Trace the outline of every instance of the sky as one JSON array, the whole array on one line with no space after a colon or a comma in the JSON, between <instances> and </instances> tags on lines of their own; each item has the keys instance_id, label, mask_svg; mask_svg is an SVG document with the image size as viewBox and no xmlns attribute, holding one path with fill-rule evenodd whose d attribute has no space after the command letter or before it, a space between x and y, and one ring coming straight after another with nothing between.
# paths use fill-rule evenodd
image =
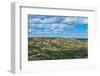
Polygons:
<instances>
[{"instance_id":1,"label":"sky","mask_svg":"<svg viewBox=\"0 0 100 76\"><path fill-rule=\"evenodd\" d=\"M28 15L28 37L57 37L72 38L87 38L88 36L88 17L74 16L53 16L47 15L49 16L45 15Z\"/></svg>"}]
</instances>

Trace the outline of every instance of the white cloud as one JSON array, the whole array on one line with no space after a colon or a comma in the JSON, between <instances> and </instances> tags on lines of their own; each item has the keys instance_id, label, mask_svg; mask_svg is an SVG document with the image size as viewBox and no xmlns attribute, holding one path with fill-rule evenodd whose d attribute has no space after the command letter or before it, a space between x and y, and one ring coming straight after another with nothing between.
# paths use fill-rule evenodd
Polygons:
<instances>
[{"instance_id":1,"label":"white cloud","mask_svg":"<svg viewBox=\"0 0 100 76\"><path fill-rule=\"evenodd\" d=\"M41 30L39 30L32 33L36 34L42 34L44 32Z\"/></svg>"},{"instance_id":2,"label":"white cloud","mask_svg":"<svg viewBox=\"0 0 100 76\"><path fill-rule=\"evenodd\" d=\"M52 17L42 19L40 18L30 18L29 21L30 25L29 23L29 28L32 28L28 30L28 32L32 32L38 34L47 33L51 32L48 30L52 30L52 32L56 34L62 31L66 28L73 28L75 23L80 23L87 24L88 22L88 18L86 17L75 17L77 16L73 17L74 16L70 17L72 16L68 17L64 17L63 19L60 20L63 20L59 23L60 22L56 23L57 18L58 18L58 22L60 19L59 18L61 17ZM37 30L36 32L32 29L36 29L37 28L45 29L46 30L42 30L41 32L41 30Z\"/></svg>"},{"instance_id":3,"label":"white cloud","mask_svg":"<svg viewBox=\"0 0 100 76\"><path fill-rule=\"evenodd\" d=\"M53 29L51 30L58 29L70 28L70 25L65 24L61 23L59 24L50 24L48 28Z\"/></svg>"},{"instance_id":4,"label":"white cloud","mask_svg":"<svg viewBox=\"0 0 100 76\"><path fill-rule=\"evenodd\" d=\"M73 16L71 17L66 17L64 21L61 22L69 24L80 23L87 24L88 22L88 18L86 17L78 17L74 16L76 17Z\"/></svg>"},{"instance_id":5,"label":"white cloud","mask_svg":"<svg viewBox=\"0 0 100 76\"><path fill-rule=\"evenodd\" d=\"M40 18L30 18L29 21L29 23L37 23L41 22Z\"/></svg>"},{"instance_id":6,"label":"white cloud","mask_svg":"<svg viewBox=\"0 0 100 76\"><path fill-rule=\"evenodd\" d=\"M55 22L56 18L57 17L51 17L49 18L45 18L43 21L42 19L42 23L51 23Z\"/></svg>"},{"instance_id":7,"label":"white cloud","mask_svg":"<svg viewBox=\"0 0 100 76\"><path fill-rule=\"evenodd\" d=\"M84 18L83 21L86 25L88 22L88 18Z\"/></svg>"},{"instance_id":8,"label":"white cloud","mask_svg":"<svg viewBox=\"0 0 100 76\"><path fill-rule=\"evenodd\" d=\"M71 36L72 35L87 35L87 33L70 33ZM67 33L63 33L67 35L69 34L69 33L65 32Z\"/></svg>"},{"instance_id":9,"label":"white cloud","mask_svg":"<svg viewBox=\"0 0 100 76\"><path fill-rule=\"evenodd\" d=\"M51 23L55 22L57 17L51 17L49 18L43 18L45 19L37 18L31 18L29 19L29 23L42 23L40 24L47 23Z\"/></svg>"},{"instance_id":10,"label":"white cloud","mask_svg":"<svg viewBox=\"0 0 100 76\"><path fill-rule=\"evenodd\" d=\"M58 33L63 31L63 29L56 29L52 31L54 32L53 33L57 34Z\"/></svg>"},{"instance_id":11,"label":"white cloud","mask_svg":"<svg viewBox=\"0 0 100 76\"><path fill-rule=\"evenodd\" d=\"M72 26L65 24L61 23L59 24L53 23L55 24L31 24L30 23L29 28L42 28L54 30L55 29L59 29L70 28Z\"/></svg>"},{"instance_id":12,"label":"white cloud","mask_svg":"<svg viewBox=\"0 0 100 76\"><path fill-rule=\"evenodd\" d=\"M44 32L48 32L50 30L45 29Z\"/></svg>"},{"instance_id":13,"label":"white cloud","mask_svg":"<svg viewBox=\"0 0 100 76\"><path fill-rule=\"evenodd\" d=\"M56 34L63 31L65 28L70 28L70 25L64 24L31 24L32 31L30 28L29 31L37 34L46 34L50 33L50 29L54 34ZM45 29L41 31L42 30L37 30L36 32L32 30L37 28L39 28L43 29L41 28Z\"/></svg>"},{"instance_id":14,"label":"white cloud","mask_svg":"<svg viewBox=\"0 0 100 76\"><path fill-rule=\"evenodd\" d=\"M34 30L30 28L28 30L29 33L34 32Z\"/></svg>"},{"instance_id":15,"label":"white cloud","mask_svg":"<svg viewBox=\"0 0 100 76\"><path fill-rule=\"evenodd\" d=\"M44 28L45 26L45 24L30 24L29 27L32 28Z\"/></svg>"},{"instance_id":16,"label":"white cloud","mask_svg":"<svg viewBox=\"0 0 100 76\"><path fill-rule=\"evenodd\" d=\"M58 22L62 23L66 23L69 24L78 23L76 22L81 23L86 23L84 24L88 23L88 18L87 17L83 17L73 16L68 16L64 17L44 17L42 20L41 17L35 18L29 18L29 23L33 23L33 24L37 23L44 24L49 24L57 22L60 23Z\"/></svg>"}]
</instances>

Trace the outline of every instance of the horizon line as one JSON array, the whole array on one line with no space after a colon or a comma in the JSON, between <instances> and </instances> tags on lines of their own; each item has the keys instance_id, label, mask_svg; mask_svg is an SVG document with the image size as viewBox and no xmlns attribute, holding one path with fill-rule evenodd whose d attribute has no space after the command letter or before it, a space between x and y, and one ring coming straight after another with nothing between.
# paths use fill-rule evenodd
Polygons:
<instances>
[{"instance_id":1,"label":"horizon line","mask_svg":"<svg viewBox=\"0 0 100 76\"><path fill-rule=\"evenodd\" d=\"M55 37L58 38L79 38L79 37ZM30 38L36 38L34 37L27 37ZM89 39L85 37L84 37L84 39ZM40 39L40 36L36 36L39 37ZM83 37L80 37L80 39L81 38ZM41 37L42 37L42 36L41 35ZM44 36L44 38L45 38L45 37ZM53 38L54 38L54 37L53 36Z\"/></svg>"}]
</instances>

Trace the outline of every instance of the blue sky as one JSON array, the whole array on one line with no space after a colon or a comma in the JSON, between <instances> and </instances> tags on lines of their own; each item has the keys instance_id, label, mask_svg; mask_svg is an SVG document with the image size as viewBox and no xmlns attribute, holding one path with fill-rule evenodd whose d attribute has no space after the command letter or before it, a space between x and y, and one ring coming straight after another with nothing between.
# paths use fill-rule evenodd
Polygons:
<instances>
[{"instance_id":1,"label":"blue sky","mask_svg":"<svg viewBox=\"0 0 100 76\"><path fill-rule=\"evenodd\" d=\"M88 17L72 16L53 16L37 15L28 15L28 37L58 37L73 38L87 38L88 34Z\"/></svg>"}]
</instances>

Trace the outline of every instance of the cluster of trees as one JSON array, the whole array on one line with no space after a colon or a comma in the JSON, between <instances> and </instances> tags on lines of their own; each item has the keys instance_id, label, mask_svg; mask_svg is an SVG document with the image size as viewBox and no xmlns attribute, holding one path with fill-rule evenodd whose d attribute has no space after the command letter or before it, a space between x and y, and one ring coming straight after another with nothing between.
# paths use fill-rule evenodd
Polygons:
<instances>
[{"instance_id":1,"label":"cluster of trees","mask_svg":"<svg viewBox=\"0 0 100 76\"><path fill-rule=\"evenodd\" d=\"M28 41L28 59L29 61L38 60L47 60L62 59L68 59L83 58L87 58L88 56L88 48L87 39L83 40L78 39L74 39L60 38L29 38Z\"/></svg>"}]
</instances>

